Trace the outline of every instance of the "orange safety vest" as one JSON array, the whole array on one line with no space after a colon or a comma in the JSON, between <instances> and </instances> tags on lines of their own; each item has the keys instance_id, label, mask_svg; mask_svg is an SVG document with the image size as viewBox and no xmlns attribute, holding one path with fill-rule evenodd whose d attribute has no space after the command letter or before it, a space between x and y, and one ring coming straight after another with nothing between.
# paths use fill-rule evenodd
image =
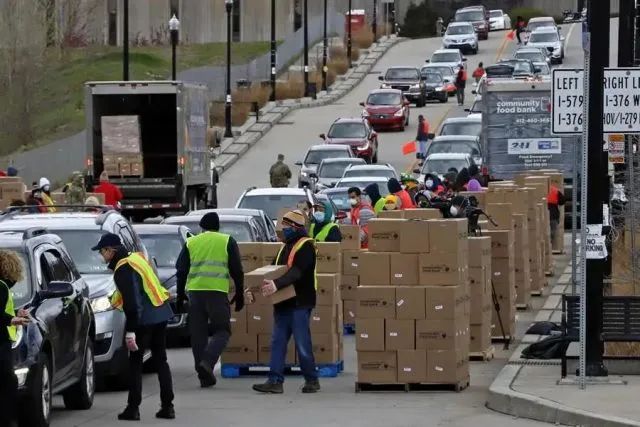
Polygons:
<instances>
[{"instance_id":1,"label":"orange safety vest","mask_svg":"<svg viewBox=\"0 0 640 427\"><path fill-rule=\"evenodd\" d=\"M304 244L311 241L313 245L314 239L309 237L305 237L298 240L294 245L289 254L287 261L287 267L292 268L295 256ZM275 261L275 265L279 265L281 255L284 249L284 245L279 251L276 257ZM317 290L317 276L314 270L314 285Z\"/></svg>"},{"instance_id":2,"label":"orange safety vest","mask_svg":"<svg viewBox=\"0 0 640 427\"><path fill-rule=\"evenodd\" d=\"M114 268L114 273L121 267L126 264L130 265L133 270L141 276L143 288L152 305L156 307L162 306L169 298L169 293L161 284L151 265L142 253L137 253L133 252L127 257L119 261ZM122 310L123 306L123 297L117 289L109 299L113 308Z\"/></svg>"},{"instance_id":3,"label":"orange safety vest","mask_svg":"<svg viewBox=\"0 0 640 427\"><path fill-rule=\"evenodd\" d=\"M549 190L549 192L547 198L547 204L552 205L558 205L559 201L559 191L556 187L552 185Z\"/></svg>"}]
</instances>

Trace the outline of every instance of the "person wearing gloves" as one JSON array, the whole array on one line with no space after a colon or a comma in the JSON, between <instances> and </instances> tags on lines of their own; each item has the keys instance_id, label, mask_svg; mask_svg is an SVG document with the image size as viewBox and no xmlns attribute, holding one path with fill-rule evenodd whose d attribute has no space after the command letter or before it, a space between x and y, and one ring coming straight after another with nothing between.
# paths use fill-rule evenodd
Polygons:
<instances>
[{"instance_id":1,"label":"person wearing gloves","mask_svg":"<svg viewBox=\"0 0 640 427\"><path fill-rule=\"evenodd\" d=\"M156 413L156 417L162 419L175 419L175 413L173 404L174 396L171 371L167 361L166 344L166 331L168 322L174 315L169 303L169 292L164 288L148 260L140 253L129 253L118 235L106 232L91 250L99 252L109 269L113 271L113 277L117 290L110 299L113 307L124 311L126 332L125 339L126 346L129 351L129 389L127 406L123 412L118 415L118 420L136 421L140 420L139 407L142 401L142 378L143 358L147 348L151 351L153 363L157 373L160 385L161 410Z\"/></svg>"},{"instance_id":2,"label":"person wearing gloves","mask_svg":"<svg viewBox=\"0 0 640 427\"><path fill-rule=\"evenodd\" d=\"M377 216L383 209L384 211L385 202L384 198L381 197L378 185L376 183L372 183L365 187L364 192L369 198L373 207L374 212Z\"/></svg>"},{"instance_id":3,"label":"person wearing gloves","mask_svg":"<svg viewBox=\"0 0 640 427\"><path fill-rule=\"evenodd\" d=\"M357 187L350 187L348 191L351 207L350 216L352 225L358 225L360 228L360 236L361 248L368 248L368 221L376 216L373 209L367 202L362 199L362 191Z\"/></svg>"},{"instance_id":4,"label":"person wearing gloves","mask_svg":"<svg viewBox=\"0 0 640 427\"><path fill-rule=\"evenodd\" d=\"M53 213L56 212L56 209L52 207L55 203L51 197L51 193L50 182L46 177L41 177L39 181L39 186L41 193L42 203L46 206L49 213Z\"/></svg>"},{"instance_id":5,"label":"person wearing gloves","mask_svg":"<svg viewBox=\"0 0 640 427\"><path fill-rule=\"evenodd\" d=\"M390 178L387 185L389 192L394 195L398 197L400 201L399 209L403 210L417 207L416 206L413 200L407 191L403 189L399 181L395 178Z\"/></svg>"},{"instance_id":6,"label":"person wearing gloves","mask_svg":"<svg viewBox=\"0 0 640 427\"><path fill-rule=\"evenodd\" d=\"M419 181L412 175L404 172L401 176L401 183L411 198L411 200L415 200L415 197L419 190Z\"/></svg>"},{"instance_id":7,"label":"person wearing gloves","mask_svg":"<svg viewBox=\"0 0 640 427\"><path fill-rule=\"evenodd\" d=\"M183 304L188 300L189 304L188 313L191 343L195 366L202 388L213 387L217 382L213 371L231 336L229 290L231 277L235 286L235 293L231 303L235 302L235 312L241 311L244 306L244 274L238 244L232 236L219 232L220 226L219 215L214 212L209 212L202 217L199 224L204 232L188 239L176 262L177 294L178 311L182 311Z\"/></svg>"},{"instance_id":8,"label":"person wearing gloves","mask_svg":"<svg viewBox=\"0 0 640 427\"><path fill-rule=\"evenodd\" d=\"M312 218L309 230L309 236L319 242L342 242L342 236L338 224L335 223L331 205L327 202L321 202L313 206L313 211Z\"/></svg>"},{"instance_id":9,"label":"person wearing gloves","mask_svg":"<svg viewBox=\"0 0 640 427\"><path fill-rule=\"evenodd\" d=\"M15 425L16 409L18 405L18 381L14 371L14 366L12 344L18 339L18 327L23 327L30 323L27 310L21 309L16 313L11 289L22 279L23 275L22 263L16 252L7 250L0 250L0 383L0 426L10 427Z\"/></svg>"},{"instance_id":10,"label":"person wearing gloves","mask_svg":"<svg viewBox=\"0 0 640 427\"><path fill-rule=\"evenodd\" d=\"M316 251L314 240L306 235L304 215L298 210L286 212L281 222L284 238L284 245L274 260L274 265L286 265L288 268L284 275L275 280L265 281L262 287L262 295L269 296L282 289L293 284L296 296L274 305L274 317L271 347L270 370L266 383L252 385L253 390L262 393L283 394L284 372L288 342L293 335L300 367L305 380L302 393L317 393L320 389L313 350L310 328L311 313L316 304ZM253 293L246 292L248 301L253 303Z\"/></svg>"}]
</instances>

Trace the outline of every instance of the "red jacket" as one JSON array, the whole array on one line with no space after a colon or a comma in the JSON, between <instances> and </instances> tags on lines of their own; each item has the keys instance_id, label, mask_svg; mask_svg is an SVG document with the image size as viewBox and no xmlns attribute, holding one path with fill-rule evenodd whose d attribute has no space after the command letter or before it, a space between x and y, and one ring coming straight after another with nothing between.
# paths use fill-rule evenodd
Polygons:
<instances>
[{"instance_id":1,"label":"red jacket","mask_svg":"<svg viewBox=\"0 0 640 427\"><path fill-rule=\"evenodd\" d=\"M101 193L105 195L105 205L116 207L118 203L123 199L123 195L120 189L115 185L108 182L102 181L98 186L94 187L94 193Z\"/></svg>"},{"instance_id":2,"label":"red jacket","mask_svg":"<svg viewBox=\"0 0 640 427\"><path fill-rule=\"evenodd\" d=\"M401 201L401 205L400 209L403 210L413 208L417 207L416 206L414 201L406 190L402 190L393 194L398 197Z\"/></svg>"}]
</instances>

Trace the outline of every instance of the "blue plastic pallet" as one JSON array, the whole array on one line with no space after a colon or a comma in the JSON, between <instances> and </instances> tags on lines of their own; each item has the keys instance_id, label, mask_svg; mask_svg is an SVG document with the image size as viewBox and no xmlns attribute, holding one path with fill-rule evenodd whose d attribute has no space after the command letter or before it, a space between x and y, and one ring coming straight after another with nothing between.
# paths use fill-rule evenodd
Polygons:
<instances>
[{"instance_id":1,"label":"blue plastic pallet","mask_svg":"<svg viewBox=\"0 0 640 427\"><path fill-rule=\"evenodd\" d=\"M243 376L249 376L266 375L269 371L269 366L264 364L222 364L221 369L221 376L224 378L237 378ZM330 364L317 364L318 377L324 378L337 377L338 374L344 371L344 361L340 361ZM285 368L285 375L299 375L302 374L298 365L287 365Z\"/></svg>"},{"instance_id":2,"label":"blue plastic pallet","mask_svg":"<svg viewBox=\"0 0 640 427\"><path fill-rule=\"evenodd\" d=\"M351 335L355 334L355 324L344 324L343 327L343 334L346 335Z\"/></svg>"}]
</instances>

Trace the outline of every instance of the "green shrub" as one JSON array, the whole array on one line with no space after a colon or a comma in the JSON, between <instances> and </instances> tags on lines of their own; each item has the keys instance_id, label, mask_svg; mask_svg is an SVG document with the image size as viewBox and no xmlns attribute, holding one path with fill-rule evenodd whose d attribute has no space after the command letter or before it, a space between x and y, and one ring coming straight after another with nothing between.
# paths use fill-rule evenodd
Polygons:
<instances>
[{"instance_id":1,"label":"green shrub","mask_svg":"<svg viewBox=\"0 0 640 427\"><path fill-rule=\"evenodd\" d=\"M437 17L427 3L428 2L424 2L417 5L412 3L408 8L405 17L404 23L400 29L400 36L405 37L413 38L428 37L436 35L436 21Z\"/></svg>"},{"instance_id":2,"label":"green shrub","mask_svg":"<svg viewBox=\"0 0 640 427\"><path fill-rule=\"evenodd\" d=\"M528 23L529 19L536 17L549 16L549 14L540 9L525 7L521 7L517 8L514 8L508 13L511 18L512 25L514 29L517 21L517 17L519 16L523 17L525 24Z\"/></svg>"}]
</instances>

